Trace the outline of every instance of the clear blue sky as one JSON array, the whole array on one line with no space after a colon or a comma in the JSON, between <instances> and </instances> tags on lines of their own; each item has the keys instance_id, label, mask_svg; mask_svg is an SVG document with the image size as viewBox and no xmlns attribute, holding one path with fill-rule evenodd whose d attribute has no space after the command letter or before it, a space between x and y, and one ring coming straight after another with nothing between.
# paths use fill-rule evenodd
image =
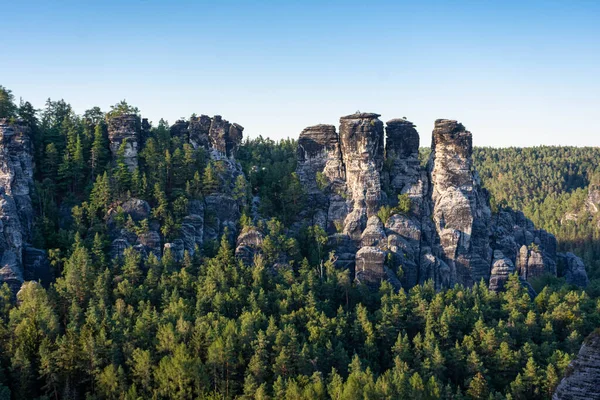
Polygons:
<instances>
[{"instance_id":1,"label":"clear blue sky","mask_svg":"<svg viewBox=\"0 0 600 400\"><path fill-rule=\"evenodd\" d=\"M304 127L319 123L338 124L338 117L358 110L382 113L382 120L405 116L417 124L424 145L428 145L435 118L459 119L474 134L475 145L526 146L543 144L600 145L600 5L600 1L442 1L438 2L364 1L243 2L223 1L24 1L0 0L2 19L0 26L0 83L41 109L47 97L69 101L78 113L96 105L104 109L124 98L155 123L162 117L173 123L178 117L188 117L193 113L218 114L245 127L247 136L296 137Z\"/></svg>"}]
</instances>

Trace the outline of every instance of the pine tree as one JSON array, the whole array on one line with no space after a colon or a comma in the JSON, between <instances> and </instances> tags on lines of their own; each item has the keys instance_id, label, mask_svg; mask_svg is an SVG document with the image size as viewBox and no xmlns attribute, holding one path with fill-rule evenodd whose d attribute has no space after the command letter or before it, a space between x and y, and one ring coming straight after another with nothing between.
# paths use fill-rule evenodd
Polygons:
<instances>
[{"instance_id":1,"label":"pine tree","mask_svg":"<svg viewBox=\"0 0 600 400\"><path fill-rule=\"evenodd\" d=\"M116 191L120 196L124 196L130 188L131 182L131 173L127 164L125 160L125 154L127 146L127 142L128 141L124 140L119 147L117 154L115 167L113 171L114 177L117 185L117 189Z\"/></svg>"},{"instance_id":2,"label":"pine tree","mask_svg":"<svg viewBox=\"0 0 600 400\"><path fill-rule=\"evenodd\" d=\"M46 146L44 154L45 154L43 165L43 173L44 177L56 182L58 176L59 162L59 153L54 143L50 143Z\"/></svg>"},{"instance_id":3,"label":"pine tree","mask_svg":"<svg viewBox=\"0 0 600 400\"><path fill-rule=\"evenodd\" d=\"M14 96L10 90L0 85L0 118L8 118L15 117L17 112L17 108L14 102Z\"/></svg>"},{"instance_id":4,"label":"pine tree","mask_svg":"<svg viewBox=\"0 0 600 400\"><path fill-rule=\"evenodd\" d=\"M108 142L105 131L105 127L103 123L99 123L95 125L93 142L90 153L90 162L91 174L93 177L104 172L109 161L109 157Z\"/></svg>"},{"instance_id":5,"label":"pine tree","mask_svg":"<svg viewBox=\"0 0 600 400\"><path fill-rule=\"evenodd\" d=\"M467 394L471 399L476 400L487 400L489 395L489 391L487 382L484 376L479 372L470 380L468 387Z\"/></svg>"},{"instance_id":6,"label":"pine tree","mask_svg":"<svg viewBox=\"0 0 600 400\"><path fill-rule=\"evenodd\" d=\"M218 190L219 186L219 179L212 163L209 163L206 167L204 171L202 182L202 187L205 194L210 194Z\"/></svg>"}]
</instances>

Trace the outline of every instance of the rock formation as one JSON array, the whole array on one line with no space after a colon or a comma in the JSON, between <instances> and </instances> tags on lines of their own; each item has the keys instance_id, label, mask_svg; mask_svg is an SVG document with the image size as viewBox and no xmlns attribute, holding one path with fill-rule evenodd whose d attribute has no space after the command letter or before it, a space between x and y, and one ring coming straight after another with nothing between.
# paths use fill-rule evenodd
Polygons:
<instances>
[{"instance_id":1,"label":"rock formation","mask_svg":"<svg viewBox=\"0 0 600 400\"><path fill-rule=\"evenodd\" d=\"M31 133L28 127L18 121L12 122L5 119L0 119L0 282L7 282L16 294L25 279L40 279L47 283L50 276L50 269L44 251L32 247L28 244L31 239L32 233L34 214L31 201L31 194L33 190L33 151L30 137Z\"/></svg>"},{"instance_id":2,"label":"rock formation","mask_svg":"<svg viewBox=\"0 0 600 400\"><path fill-rule=\"evenodd\" d=\"M552 398L554 400L600 400L600 329L598 329L585 339L576 359L572 361L568 367L564 377L558 386Z\"/></svg>"},{"instance_id":3,"label":"rock formation","mask_svg":"<svg viewBox=\"0 0 600 400\"><path fill-rule=\"evenodd\" d=\"M190 119L188 128L189 132L189 140L191 145L195 148L202 147L208 149L209 145L209 141L208 137L210 129L211 123L211 118L205 115L201 115L200 117L192 116Z\"/></svg>"},{"instance_id":4,"label":"rock formation","mask_svg":"<svg viewBox=\"0 0 600 400\"><path fill-rule=\"evenodd\" d=\"M386 159L389 160L390 167L389 172L389 185L398 193L406 193L413 199L415 204L420 202L423 194L423 179L420 166L419 153L419 149L420 139L413 123L404 119L394 119L386 122Z\"/></svg>"},{"instance_id":5,"label":"rock formation","mask_svg":"<svg viewBox=\"0 0 600 400\"><path fill-rule=\"evenodd\" d=\"M184 120L177 120L170 128L170 133L171 137L176 137L181 139L185 142L189 141L188 140L188 132L189 122Z\"/></svg>"},{"instance_id":6,"label":"rock formation","mask_svg":"<svg viewBox=\"0 0 600 400\"><path fill-rule=\"evenodd\" d=\"M167 248L177 260L182 260L185 250L191 254L201 249L207 241L217 240L227 231L233 241L237 229L236 224L240 217L240 203L232 197L233 188L238 177L243 174L240 164L234 158L242 138L243 127L237 124L232 124L218 116L212 118L202 115L198 117L193 117L188 121L179 120L170 127L170 135L191 144L193 148L205 148L220 180L214 192L206 194L202 200L189 200L187 207L187 215L182 218L179 238L166 243L160 232L160 223L153 219L150 205L144 200L132 198L113 207L108 213L107 218L111 241L111 252L115 258L121 256L126 248L133 247L145 255L152 253L160 258ZM109 136L114 157L122 142L126 141L126 162L131 169L137 167L137 147L139 118L135 115L124 115L109 119ZM139 227L133 228L123 222L130 219L138 225L145 220L143 230ZM150 127L146 122L146 131Z\"/></svg>"},{"instance_id":7,"label":"rock formation","mask_svg":"<svg viewBox=\"0 0 600 400\"><path fill-rule=\"evenodd\" d=\"M106 218L109 233L111 240L111 253L113 257L120 257L126 248L133 246L142 254L145 255L152 253L158 257L162 255L162 243L161 236L159 232L160 224L151 218L151 207L146 201L135 198L130 198L119 205L109 210ZM147 224L147 229L141 231L130 228L126 222L130 220L139 225L144 220Z\"/></svg>"},{"instance_id":8,"label":"rock formation","mask_svg":"<svg viewBox=\"0 0 600 400\"><path fill-rule=\"evenodd\" d=\"M260 249L262 245L264 237L262 233L255 228L250 228L242 231L237 239L236 245L235 254L245 265L252 265L255 256L260 253Z\"/></svg>"},{"instance_id":9,"label":"rock formation","mask_svg":"<svg viewBox=\"0 0 600 400\"><path fill-rule=\"evenodd\" d=\"M515 270L514 264L509 258L505 257L501 250L494 250L494 256L489 283L489 289L493 291L497 292L502 290L509 277Z\"/></svg>"},{"instance_id":10,"label":"rock formation","mask_svg":"<svg viewBox=\"0 0 600 400\"><path fill-rule=\"evenodd\" d=\"M115 161L119 155L119 151L123 145L123 154L124 160L131 172L138 167L138 162L137 158L140 142L140 132L141 126L140 117L136 114L124 114L111 117L108 120L108 135L110 143L110 150Z\"/></svg>"},{"instance_id":11,"label":"rock formation","mask_svg":"<svg viewBox=\"0 0 600 400\"><path fill-rule=\"evenodd\" d=\"M372 113L357 113L340 118L340 142L343 162L345 167L346 185L348 200L348 214L344 222L344 233L348 235L355 240L359 240L360 236L366 225L367 218L376 214L382 200L380 173L383 166L384 156L384 144L383 123L378 119L379 115Z\"/></svg>"},{"instance_id":12,"label":"rock formation","mask_svg":"<svg viewBox=\"0 0 600 400\"><path fill-rule=\"evenodd\" d=\"M344 180L344 175L345 171L343 166L338 136L334 125L318 125L306 128L302 131L298 140L298 148L297 153L298 165L297 174L304 187L310 194L319 193L323 186L331 183L331 182ZM317 180L317 174L321 174L319 183Z\"/></svg>"},{"instance_id":13,"label":"rock formation","mask_svg":"<svg viewBox=\"0 0 600 400\"><path fill-rule=\"evenodd\" d=\"M575 256L563 256L556 253L557 246L555 236L538 229L519 212L504 210L493 216L489 208L487 192L480 186L479 178L472 166L472 135L457 121L437 120L433 131L432 150L427 168L421 167L419 156L419 136L413 124L403 118L387 121L385 151L383 137L384 128L376 113L357 113L340 118L339 136L333 125L316 125L303 130L298 141L298 176L308 193L311 207L298 217L303 223L322 226L329 234L328 246L336 252L337 267L353 269L356 281L375 287L383 280L387 280L397 287L401 285L408 288L432 279L437 290L459 284L470 286L484 279L494 291L501 290L512 272L519 271L523 284L535 295L527 280L548 273L565 275L569 281L584 287L587 278L580 259ZM407 197L410 205L395 209L401 199L405 203ZM557 271L557 258L564 261L562 271ZM395 275L402 272L400 281Z\"/></svg>"},{"instance_id":14,"label":"rock formation","mask_svg":"<svg viewBox=\"0 0 600 400\"><path fill-rule=\"evenodd\" d=\"M564 276L567 283L585 288L589 284L589 280L585 268L583 261L578 257L572 253L569 252L564 254L558 254L558 264L560 268L559 276Z\"/></svg>"},{"instance_id":15,"label":"rock formation","mask_svg":"<svg viewBox=\"0 0 600 400\"><path fill-rule=\"evenodd\" d=\"M436 229L443 252L443 260L450 266L451 282L470 286L482 279L489 280L492 251L489 246L491 213L476 176L472 169L472 135L459 122L441 119L435 122L432 140L432 151L429 167L431 179L433 210L433 217Z\"/></svg>"},{"instance_id":16,"label":"rock formation","mask_svg":"<svg viewBox=\"0 0 600 400\"><path fill-rule=\"evenodd\" d=\"M243 130L244 128L240 125L235 123L231 124L220 116L218 114L212 119L208 134L209 144L210 148L222 155L229 157L235 157L239 144L241 143Z\"/></svg>"}]
</instances>

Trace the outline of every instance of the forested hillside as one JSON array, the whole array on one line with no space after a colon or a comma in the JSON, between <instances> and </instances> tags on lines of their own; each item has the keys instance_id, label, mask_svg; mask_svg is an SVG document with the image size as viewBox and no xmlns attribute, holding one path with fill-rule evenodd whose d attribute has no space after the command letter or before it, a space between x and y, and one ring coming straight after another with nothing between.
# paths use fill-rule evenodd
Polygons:
<instances>
[{"instance_id":1,"label":"forested hillside","mask_svg":"<svg viewBox=\"0 0 600 400\"><path fill-rule=\"evenodd\" d=\"M32 158L31 233L22 240L48 256L48 265L28 263L28 256L20 261L26 274L44 270L53 277L41 284L6 269L6 283L0 289L0 399L284 399L549 399L585 337L600 325L599 281L592 281L586 292L547 275L532 283L539 291L534 300L517 275L512 273L502 291L491 291L483 280L468 288L460 284L437 291L432 280L400 291L384 280L375 288L355 282L349 269L338 268L325 231L317 225L292 227L304 209L312 207L297 172L297 143L294 139L277 142L263 138L241 141L242 127L217 117L195 116L172 125L162 120L154 126L140 118L138 109L122 101L105 113L95 107L78 116L67 102L49 100L40 111L25 101L16 106L10 92L0 86L0 114L6 134L3 150L31 139ZM599 278L592 238L597 238L597 218L582 211L598 152L594 149L544 148L521 150L475 149L475 163L486 187L493 195L495 208L520 208L535 222L557 235L560 246L586 257L592 278ZM21 220L23 207L8 208L8 198L21 193L10 179L1 206ZM211 124L211 146L195 145L205 139L200 133L206 121ZM123 126L131 126L141 134L133 147ZM10 165L25 182L23 156ZM246 263L241 250L257 247L256 256ZM388 213L408 213L400 199ZM561 221L568 211L577 212L577 222ZM265 237L250 243L258 229ZM17 244L0 242L4 249L16 248ZM549 167L537 167L554 159Z\"/></svg>"},{"instance_id":2,"label":"forested hillside","mask_svg":"<svg viewBox=\"0 0 600 400\"><path fill-rule=\"evenodd\" d=\"M600 215L597 207L600 191L599 148L544 147L499 149L489 148L476 148L474 152L474 163L484 185L492 195L493 203L497 207L509 207L522 211L533 221L535 225L556 235L561 250L574 252L584 259L591 280L596 280L588 290L596 296L600 295Z\"/></svg>"}]
</instances>

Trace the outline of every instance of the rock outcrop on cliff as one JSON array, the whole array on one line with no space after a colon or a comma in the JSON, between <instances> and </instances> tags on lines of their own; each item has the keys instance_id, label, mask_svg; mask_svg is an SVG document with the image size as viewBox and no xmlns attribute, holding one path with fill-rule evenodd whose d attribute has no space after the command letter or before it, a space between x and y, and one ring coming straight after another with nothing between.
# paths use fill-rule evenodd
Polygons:
<instances>
[{"instance_id":1,"label":"rock outcrop on cliff","mask_svg":"<svg viewBox=\"0 0 600 400\"><path fill-rule=\"evenodd\" d=\"M372 113L356 113L340 118L340 143L343 162L345 170L348 213L345 219L343 232L355 240L359 240L369 217L376 214L381 204L382 196L380 173L383 166L384 156L384 134L383 123L378 119L379 115Z\"/></svg>"},{"instance_id":2,"label":"rock outcrop on cliff","mask_svg":"<svg viewBox=\"0 0 600 400\"><path fill-rule=\"evenodd\" d=\"M138 161L137 157L140 146L140 136L141 124L140 117L136 114L123 114L112 117L108 119L108 134L110 145L110 149L114 160L117 160L121 149L124 160L130 171L135 170L138 166Z\"/></svg>"},{"instance_id":3,"label":"rock outcrop on cliff","mask_svg":"<svg viewBox=\"0 0 600 400\"><path fill-rule=\"evenodd\" d=\"M566 370L565 376L561 381L556 390L552 398L554 400L600 400L600 329L598 329L586 338L575 360L573 360Z\"/></svg>"},{"instance_id":4,"label":"rock outcrop on cliff","mask_svg":"<svg viewBox=\"0 0 600 400\"><path fill-rule=\"evenodd\" d=\"M222 118L222 117L218 115L213 117L208 133L209 147L222 155L229 157L234 157L241 142L244 128L240 125L235 123L232 124Z\"/></svg>"},{"instance_id":5,"label":"rock outcrop on cliff","mask_svg":"<svg viewBox=\"0 0 600 400\"><path fill-rule=\"evenodd\" d=\"M29 245L32 234L34 215L31 199L33 188L33 150L31 140L31 133L28 127L18 121L10 121L3 118L0 122L0 282L6 282L16 292L25 279L40 279L47 283L51 275L45 252Z\"/></svg>"},{"instance_id":6,"label":"rock outcrop on cliff","mask_svg":"<svg viewBox=\"0 0 600 400\"><path fill-rule=\"evenodd\" d=\"M310 207L298 214L298 224L319 225L328 233L328 247L336 253L336 266L351 270L356 281L376 288L384 279L397 288L414 286L432 279L436 290L458 284L470 286L484 279L495 292L502 289L511 272L517 271L524 282L546 274L564 276L569 283L586 286L588 281L582 261L572 253L558 254L555 236L536 228L522 213L503 209L492 216L487 196L472 165L472 135L460 123L450 120L437 120L433 131L432 150L427 167L422 167L419 157L419 136L415 126L405 119L392 119L384 126L377 113L357 113L340 118L339 132L334 125L317 125L307 128L299 135L297 174L308 195ZM192 254L227 233L231 242L236 242L236 254L248 266L261 249L264 234L256 229L245 230L236 238L242 203L235 193L237 184L244 186L245 177L235 157L242 139L243 127L222 118L202 115L170 126L170 135L188 143L195 149L204 148L218 181L214 189L206 188L202 199L190 200L177 237L167 243L147 201L133 198L114 204L107 217L113 255L118 258L126 248L132 247L144 254L154 253L159 258L168 249L176 259L182 259L185 251ZM24 280L50 277L45 253L29 245L34 215L31 204L33 165L29 132L25 126L2 120L0 124L0 278L17 289ZM138 151L151 129L150 124L134 113L108 118L108 129L111 151L115 160L121 157L132 172L138 165Z\"/></svg>"},{"instance_id":7,"label":"rock outcrop on cliff","mask_svg":"<svg viewBox=\"0 0 600 400\"><path fill-rule=\"evenodd\" d=\"M433 212L433 219L443 254L442 258L450 268L450 282L470 286L482 279L489 280L492 253L489 245L491 214L487 201L472 167L472 134L456 121L442 119L435 122L432 140L432 150L429 166L431 180Z\"/></svg>"},{"instance_id":8,"label":"rock outcrop on cliff","mask_svg":"<svg viewBox=\"0 0 600 400\"><path fill-rule=\"evenodd\" d=\"M394 119L387 122L385 148L383 139L384 127L377 114L360 112L340 118L339 135L333 125L315 125L301 132L298 144L298 176L309 194L311 209L299 215L305 223L323 227L329 234L329 247L336 252L338 267L351 268L357 281L376 287L382 280L387 280L397 287L401 285L408 288L431 279L437 289L459 284L470 286L484 279L494 291L501 290L512 271L518 271L525 286L534 294L527 280L546 274L562 274L571 282L585 287L587 280L580 258L557 254L555 236L538 229L519 212L504 209L492 216L487 193L480 185L478 176L472 165L472 134L456 121L437 119L433 132L432 151L426 168L422 167L419 158L419 136L414 125L405 119ZM558 260L565 266L557 270Z\"/></svg>"},{"instance_id":9,"label":"rock outcrop on cliff","mask_svg":"<svg viewBox=\"0 0 600 400\"><path fill-rule=\"evenodd\" d=\"M168 249L176 260L182 260L185 250L191 254L201 249L207 241L216 241L226 232L234 239L240 214L240 202L233 197L233 191L236 180L243 174L240 164L234 158L242 138L243 126L232 124L218 116L213 118L203 115L199 117L193 116L190 121L178 120L170 128L170 135L190 144L194 149L203 148L207 151L211 165L218 179L218 183L213 191L206 193L202 199L190 200L187 205L187 214L183 217L179 231L179 237L167 243L160 233L160 223L152 217L152 210L149 204L144 200L132 198L115 205L108 213L107 218L111 242L111 252L115 258L121 256L127 247L133 247L145 256L151 253L159 257ZM124 152L125 161L132 171L137 167L137 153L139 140L143 140L150 128L146 120L142 120L142 135L139 130L139 116L131 114L109 118L109 134L111 150L114 158L118 157L122 144L125 143ZM138 225L144 221L144 229L127 227L123 222L130 219Z\"/></svg>"}]
</instances>

